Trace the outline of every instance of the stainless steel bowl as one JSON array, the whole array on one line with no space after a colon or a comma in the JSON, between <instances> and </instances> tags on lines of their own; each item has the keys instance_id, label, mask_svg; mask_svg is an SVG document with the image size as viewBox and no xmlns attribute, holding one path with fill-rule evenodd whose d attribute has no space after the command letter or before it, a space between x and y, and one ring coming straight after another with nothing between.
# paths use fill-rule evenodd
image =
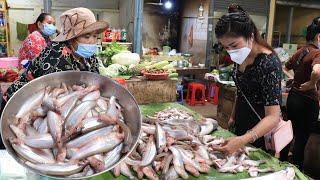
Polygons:
<instances>
[{"instance_id":1,"label":"stainless steel bowl","mask_svg":"<svg viewBox=\"0 0 320 180\"><path fill-rule=\"evenodd\" d=\"M140 109L136 101L130 92L119 84L112 80L106 77L94 73L88 72L67 71L65 72L61 72L49 74L36 79L30 82L17 91L14 95L8 102L5 107L1 117L1 133L3 142L8 152L15 160L28 169L29 169L38 174L54 178L65 179L60 177L49 176L27 166L24 160L18 156L11 146L10 142L7 140L10 138L15 137L9 127L10 124L14 118L18 111L27 99L36 92L48 86L59 87L63 81L68 85L79 84L94 85L99 84L101 88L101 95L109 97L110 96L115 96L119 100L119 104L123 107L124 112L125 122L131 130L133 138L133 142L128 153L123 155L119 162L102 172L86 177L87 178L93 177L101 174L110 170L125 159L133 150L137 144L138 140L141 130L141 126L142 122ZM70 179L82 179L80 178L67 178Z\"/></svg>"}]
</instances>

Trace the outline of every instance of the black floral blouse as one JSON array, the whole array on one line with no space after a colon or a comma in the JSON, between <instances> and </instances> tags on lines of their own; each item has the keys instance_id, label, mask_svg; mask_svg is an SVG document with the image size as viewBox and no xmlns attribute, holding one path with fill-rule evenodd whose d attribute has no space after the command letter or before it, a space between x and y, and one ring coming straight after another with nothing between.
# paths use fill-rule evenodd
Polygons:
<instances>
[{"instance_id":1,"label":"black floral blouse","mask_svg":"<svg viewBox=\"0 0 320 180\"><path fill-rule=\"evenodd\" d=\"M274 54L267 55L262 53L257 56L253 64L247 67L244 72L239 71L236 66L233 73L233 77L235 80L237 88L237 93L238 97L242 96L240 89L241 89L249 101L253 104L257 104L267 106L280 105L281 101L281 87L282 67L281 63L278 57Z\"/></svg>"},{"instance_id":2,"label":"black floral blouse","mask_svg":"<svg viewBox=\"0 0 320 180\"><path fill-rule=\"evenodd\" d=\"M56 72L73 70L78 71L88 71L92 72L99 73L99 63L96 57L94 56L85 59L83 58L76 58L66 43L53 42L48 47L41 52L40 56L33 60L32 63L24 73L20 76L19 80L15 81L8 89L5 95L7 96L7 100L12 97L13 94L27 83L32 80L41 76L52 73Z\"/></svg>"},{"instance_id":3,"label":"black floral blouse","mask_svg":"<svg viewBox=\"0 0 320 180\"><path fill-rule=\"evenodd\" d=\"M244 72L239 71L236 65L233 73L233 77L236 83L237 89L237 103L235 109L235 134L239 136L245 134L249 130L256 126L260 120L258 116L254 112L248 104L240 91L241 90L247 98L255 110L261 118L265 118L265 106L280 105L281 103L281 84L282 68L281 63L278 57L274 54L266 55L268 54L259 54L255 59L254 63L246 68ZM257 140L252 144L255 146L264 149L265 145L263 137Z\"/></svg>"}]
</instances>

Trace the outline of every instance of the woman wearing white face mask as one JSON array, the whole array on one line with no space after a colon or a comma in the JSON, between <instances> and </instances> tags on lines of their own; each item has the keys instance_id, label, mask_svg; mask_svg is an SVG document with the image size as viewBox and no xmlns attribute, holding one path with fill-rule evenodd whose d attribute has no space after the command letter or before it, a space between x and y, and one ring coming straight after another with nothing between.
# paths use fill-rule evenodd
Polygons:
<instances>
[{"instance_id":1,"label":"woman wearing white face mask","mask_svg":"<svg viewBox=\"0 0 320 180\"><path fill-rule=\"evenodd\" d=\"M55 19L49 14L45 13L41 13L38 17L35 23L36 27L37 25L37 30L28 35L29 36L25 39L21 48L19 51L19 59L21 63L25 68L29 65L32 60L39 56L43 49L44 49L49 45L51 41L50 37L56 33L57 31L55 25Z\"/></svg>"},{"instance_id":2,"label":"woman wearing white face mask","mask_svg":"<svg viewBox=\"0 0 320 180\"><path fill-rule=\"evenodd\" d=\"M309 138L311 132L315 129L319 114L319 97L316 86L320 76L320 17L316 17L307 29L307 34L306 38L307 44L306 46L298 50L286 64L286 70L294 70L294 79L293 84L288 96L287 103L287 109L288 119L292 120L295 139L294 143L293 160L295 164L299 166L300 169L303 169L304 155L304 150ZM284 161L288 153L288 147L287 151L282 154Z\"/></svg>"},{"instance_id":3,"label":"woman wearing white face mask","mask_svg":"<svg viewBox=\"0 0 320 180\"><path fill-rule=\"evenodd\" d=\"M97 59L94 54L97 50L97 38L98 34L103 32L108 26L108 22L96 21L94 14L88 8L75 8L65 12L61 15L62 31L45 50L41 53L39 57L34 60L25 73L22 74L19 80L9 87L6 94L8 100L18 89L19 89L29 81L44 75L56 72L73 70L80 71L87 71L99 73L99 64Z\"/></svg>"},{"instance_id":4,"label":"woman wearing white face mask","mask_svg":"<svg viewBox=\"0 0 320 180\"><path fill-rule=\"evenodd\" d=\"M222 16L217 23L215 30L216 36L219 41L226 49L235 65L233 76L237 86L237 96L235 105L229 123L235 125L236 133L238 136L230 139L221 147L214 148L225 153L231 154L248 143L251 143L255 146L264 149L265 147L263 136L272 130L278 124L280 115L281 91L281 76L282 70L280 60L269 45L262 39L255 25L249 16L243 9L236 5L229 6L229 14ZM247 101L248 100L252 106L252 109ZM260 116L261 120L257 117Z\"/></svg>"}]
</instances>

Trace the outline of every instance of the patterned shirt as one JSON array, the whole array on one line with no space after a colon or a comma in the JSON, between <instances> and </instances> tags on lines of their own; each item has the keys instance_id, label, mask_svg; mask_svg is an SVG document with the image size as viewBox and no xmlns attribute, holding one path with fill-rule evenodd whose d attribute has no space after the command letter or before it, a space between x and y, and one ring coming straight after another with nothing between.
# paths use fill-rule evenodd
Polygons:
<instances>
[{"instance_id":1,"label":"patterned shirt","mask_svg":"<svg viewBox=\"0 0 320 180\"><path fill-rule=\"evenodd\" d=\"M244 72L240 72L236 67L233 74L236 84L237 88L238 101L239 100L245 101L240 90L242 91L249 101L251 103L254 105L270 106L275 105L281 105L281 87L282 67L281 63L278 57L273 53L268 55L261 52L255 59L254 64L247 66Z\"/></svg>"},{"instance_id":2,"label":"patterned shirt","mask_svg":"<svg viewBox=\"0 0 320 180\"><path fill-rule=\"evenodd\" d=\"M45 37L38 31L34 31L33 33L29 34L29 36L25 39L21 48L19 51L19 60L20 62L24 60L33 60L37 57L39 56L43 49L45 49L47 46L48 42L50 42L50 41L49 37Z\"/></svg>"},{"instance_id":3,"label":"patterned shirt","mask_svg":"<svg viewBox=\"0 0 320 180\"><path fill-rule=\"evenodd\" d=\"M30 81L34 79L50 73L65 71L73 70L78 71L88 71L92 72L99 73L99 63L96 57L94 56L85 59L83 58L77 58L72 52L67 43L52 42L44 51L42 51L40 55L35 59L24 73L20 76L19 80L13 83L8 89L6 93L7 99L11 98L14 93L23 86Z\"/></svg>"}]
</instances>

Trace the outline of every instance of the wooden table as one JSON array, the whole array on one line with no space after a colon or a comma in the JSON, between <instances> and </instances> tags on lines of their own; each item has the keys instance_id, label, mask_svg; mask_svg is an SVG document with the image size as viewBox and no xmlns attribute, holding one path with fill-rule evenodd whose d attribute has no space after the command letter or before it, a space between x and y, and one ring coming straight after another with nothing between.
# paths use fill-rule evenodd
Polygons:
<instances>
[{"instance_id":1,"label":"wooden table","mask_svg":"<svg viewBox=\"0 0 320 180\"><path fill-rule=\"evenodd\" d=\"M194 79L204 79L205 74L209 72L209 69L207 68L193 67L189 67L187 68L176 68L177 72L179 75L180 76L185 76L189 75L193 76Z\"/></svg>"}]
</instances>

